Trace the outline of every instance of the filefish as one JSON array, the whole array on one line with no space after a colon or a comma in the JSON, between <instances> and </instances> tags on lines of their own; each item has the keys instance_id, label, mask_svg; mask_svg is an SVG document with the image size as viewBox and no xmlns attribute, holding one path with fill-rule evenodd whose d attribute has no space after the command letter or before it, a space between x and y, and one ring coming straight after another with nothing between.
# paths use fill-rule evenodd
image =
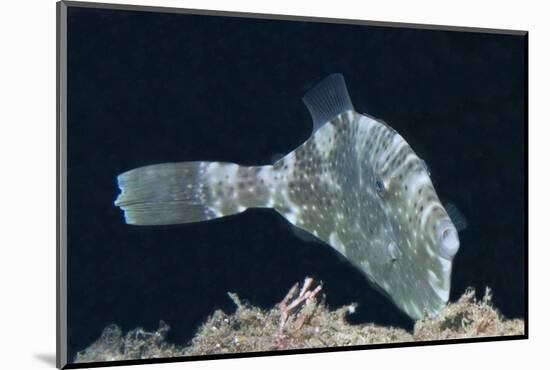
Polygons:
<instances>
[{"instance_id":1,"label":"filefish","mask_svg":"<svg viewBox=\"0 0 550 370\"><path fill-rule=\"evenodd\" d=\"M342 74L334 74L327 77L306 93L303 99L313 120L313 133L303 144L271 165L243 166L233 163L200 161L154 164L130 170L117 176L120 193L114 203L123 210L126 223L134 225L161 225L199 222L237 214L251 208L273 208L294 226L331 246L365 274L370 282L392 300L397 307L414 319L437 315L449 299L452 260L459 248L458 231L447 211L438 198L424 161L418 157L401 135L383 121L355 111Z\"/></svg>"}]
</instances>

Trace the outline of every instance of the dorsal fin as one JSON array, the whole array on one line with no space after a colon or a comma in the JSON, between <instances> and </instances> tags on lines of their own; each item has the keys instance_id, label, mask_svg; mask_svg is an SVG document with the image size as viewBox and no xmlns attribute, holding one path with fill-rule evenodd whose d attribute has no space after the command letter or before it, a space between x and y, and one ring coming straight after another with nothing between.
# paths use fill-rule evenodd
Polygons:
<instances>
[{"instance_id":1,"label":"dorsal fin","mask_svg":"<svg viewBox=\"0 0 550 370\"><path fill-rule=\"evenodd\" d=\"M309 111L312 117L314 127L313 132L315 132L328 121L342 113L349 110L353 110L353 106L347 90L345 82L342 74L337 73L329 75L310 90L304 95L303 100Z\"/></svg>"}]
</instances>

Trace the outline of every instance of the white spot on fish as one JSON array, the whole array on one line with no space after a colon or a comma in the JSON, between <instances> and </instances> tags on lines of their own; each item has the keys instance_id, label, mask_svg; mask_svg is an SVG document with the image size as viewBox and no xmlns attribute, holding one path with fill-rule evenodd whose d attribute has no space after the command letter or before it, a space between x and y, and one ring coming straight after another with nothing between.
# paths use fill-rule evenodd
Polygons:
<instances>
[{"instance_id":1,"label":"white spot on fish","mask_svg":"<svg viewBox=\"0 0 550 370\"><path fill-rule=\"evenodd\" d=\"M287 213L284 215L287 220L291 223L295 225L296 225L298 220L296 214L294 213Z\"/></svg>"},{"instance_id":2,"label":"white spot on fish","mask_svg":"<svg viewBox=\"0 0 550 370\"><path fill-rule=\"evenodd\" d=\"M314 135L313 139L318 152L325 159L327 159L331 151L334 147L335 143L334 136L335 130L333 125L324 125L318 132L319 134Z\"/></svg>"}]
</instances>

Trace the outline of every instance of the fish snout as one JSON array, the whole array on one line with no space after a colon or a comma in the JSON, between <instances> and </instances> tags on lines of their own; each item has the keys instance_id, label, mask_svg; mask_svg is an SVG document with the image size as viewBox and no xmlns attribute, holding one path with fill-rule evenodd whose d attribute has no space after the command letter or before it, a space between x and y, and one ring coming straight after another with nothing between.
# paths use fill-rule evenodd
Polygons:
<instances>
[{"instance_id":1,"label":"fish snout","mask_svg":"<svg viewBox=\"0 0 550 370\"><path fill-rule=\"evenodd\" d=\"M457 231L455 227L450 219L443 219L439 224L436 229L436 235L439 242L441 256L449 260L451 260L457 252L459 248L460 244Z\"/></svg>"}]
</instances>

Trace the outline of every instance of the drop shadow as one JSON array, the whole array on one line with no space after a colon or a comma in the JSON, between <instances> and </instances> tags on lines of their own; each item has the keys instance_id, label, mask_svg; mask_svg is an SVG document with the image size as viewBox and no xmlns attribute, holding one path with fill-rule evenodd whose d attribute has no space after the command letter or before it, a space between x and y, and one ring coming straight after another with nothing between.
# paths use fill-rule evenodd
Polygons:
<instances>
[{"instance_id":1,"label":"drop shadow","mask_svg":"<svg viewBox=\"0 0 550 370\"><path fill-rule=\"evenodd\" d=\"M47 354L34 354L34 357L44 363L53 367L57 366L56 365L56 355L54 354L49 353Z\"/></svg>"}]
</instances>

